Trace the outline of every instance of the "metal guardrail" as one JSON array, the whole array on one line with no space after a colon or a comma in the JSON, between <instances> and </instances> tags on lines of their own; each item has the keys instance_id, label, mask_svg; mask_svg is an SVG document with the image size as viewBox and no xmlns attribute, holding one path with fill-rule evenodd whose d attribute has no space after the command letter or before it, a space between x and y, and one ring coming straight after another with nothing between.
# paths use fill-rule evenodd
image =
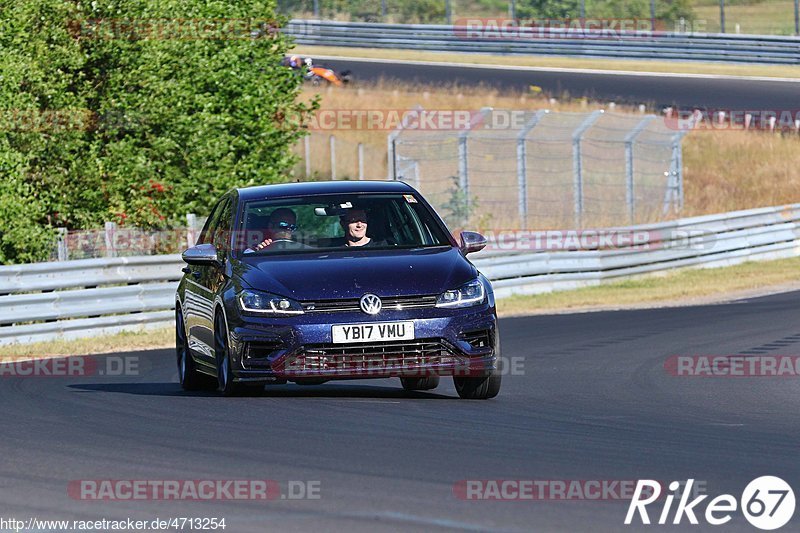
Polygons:
<instances>
[{"instance_id":1,"label":"metal guardrail","mask_svg":"<svg viewBox=\"0 0 800 533\"><path fill-rule=\"evenodd\" d=\"M773 259L800 255L800 204L681 219L666 223L619 228L611 230L645 237L624 246L566 251L527 251L524 240L510 241L471 256L477 267L491 279L498 298L518 293L536 293L597 284L630 276L683 267L709 267L735 264L749 260ZM170 326L174 320L174 294L183 264L179 255L167 255L83 260L0 267L0 345L90 336L146 327Z\"/></svg>"},{"instance_id":2,"label":"metal guardrail","mask_svg":"<svg viewBox=\"0 0 800 533\"><path fill-rule=\"evenodd\" d=\"M583 30L578 33L567 30L545 28L527 31L523 28L503 30L509 38L501 38L504 32L471 32L465 27L454 25L421 25L324 21L293 19L285 30L298 44L309 45L419 50L449 52L474 52L496 54L539 55L562 55L590 57L688 60L786 64L800 64L800 37L661 32L644 33L618 32L611 36L608 32Z\"/></svg>"}]
</instances>

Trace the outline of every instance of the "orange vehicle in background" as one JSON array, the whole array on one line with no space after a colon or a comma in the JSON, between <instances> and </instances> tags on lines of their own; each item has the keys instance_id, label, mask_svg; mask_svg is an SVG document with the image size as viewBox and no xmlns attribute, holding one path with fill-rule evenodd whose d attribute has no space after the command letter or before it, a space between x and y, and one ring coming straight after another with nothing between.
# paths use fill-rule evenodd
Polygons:
<instances>
[{"instance_id":1,"label":"orange vehicle in background","mask_svg":"<svg viewBox=\"0 0 800 533\"><path fill-rule=\"evenodd\" d=\"M350 71L343 71L338 73L333 69L329 67L321 65L314 65L312 58L308 57L302 58L299 56L288 56L283 60L282 64L295 70L303 72L304 79L314 85L319 85L326 83L336 86L342 86L351 80L351 75Z\"/></svg>"}]
</instances>

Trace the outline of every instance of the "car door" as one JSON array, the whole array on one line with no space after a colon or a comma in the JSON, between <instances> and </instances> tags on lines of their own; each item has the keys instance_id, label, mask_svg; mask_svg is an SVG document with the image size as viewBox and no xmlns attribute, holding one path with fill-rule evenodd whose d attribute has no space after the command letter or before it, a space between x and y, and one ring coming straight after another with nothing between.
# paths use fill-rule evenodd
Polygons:
<instances>
[{"instance_id":1,"label":"car door","mask_svg":"<svg viewBox=\"0 0 800 533\"><path fill-rule=\"evenodd\" d=\"M189 347L201 360L213 365L213 315L214 295L208 283L209 271L216 267L201 265L189 265L186 277L184 305ZM226 202L230 200L226 197L217 203L207 221L199 237L197 244L213 244L213 239L220 225L223 212Z\"/></svg>"},{"instance_id":2,"label":"car door","mask_svg":"<svg viewBox=\"0 0 800 533\"><path fill-rule=\"evenodd\" d=\"M204 267L200 283L210 298L208 313L203 313L204 326L201 330L205 341L210 347L214 348L214 306L217 297L221 292L227 280L225 273L225 264L228 260L231 251L233 208L233 198L229 196L223 200L219 216L216 222L214 230L210 236L211 242L215 246L221 266L211 265Z\"/></svg>"}]
</instances>

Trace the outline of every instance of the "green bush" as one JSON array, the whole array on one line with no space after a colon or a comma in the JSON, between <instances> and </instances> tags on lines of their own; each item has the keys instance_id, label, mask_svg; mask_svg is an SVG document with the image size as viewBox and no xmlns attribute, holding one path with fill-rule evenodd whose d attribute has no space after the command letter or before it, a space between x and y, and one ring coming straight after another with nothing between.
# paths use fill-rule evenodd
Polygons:
<instances>
[{"instance_id":1,"label":"green bush","mask_svg":"<svg viewBox=\"0 0 800 533\"><path fill-rule=\"evenodd\" d=\"M278 63L291 45L289 39L265 26L258 37L250 37L250 29L258 29L258 21L274 20L275 4L273 0L110 0L103 2L65 2L61 0L29 0L0 3L0 19L6 24L0 39L0 262L43 260L51 252L54 226L75 229L97 227L105 220L141 227L170 227L187 212L207 215L214 199L231 187L284 181L294 161L289 147L303 134L302 130L276 117L303 115L318 104L297 102L301 79ZM222 32L219 20L233 22L240 35ZM184 33L177 39L177 25L206 33ZM214 19L216 26L202 28Z\"/></svg>"}]
</instances>

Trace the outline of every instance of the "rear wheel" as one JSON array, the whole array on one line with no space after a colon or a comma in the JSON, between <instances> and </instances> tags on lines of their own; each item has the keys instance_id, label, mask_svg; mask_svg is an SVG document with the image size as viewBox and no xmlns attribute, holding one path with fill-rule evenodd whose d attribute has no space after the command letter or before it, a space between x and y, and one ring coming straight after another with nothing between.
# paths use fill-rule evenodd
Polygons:
<instances>
[{"instance_id":1,"label":"rear wheel","mask_svg":"<svg viewBox=\"0 0 800 533\"><path fill-rule=\"evenodd\" d=\"M420 378L400 377L403 388L408 391L431 390L436 388L439 384L440 380L439 376L434 375Z\"/></svg>"},{"instance_id":2,"label":"rear wheel","mask_svg":"<svg viewBox=\"0 0 800 533\"><path fill-rule=\"evenodd\" d=\"M501 385L501 375L496 369L490 375L483 377L466 377L454 376L454 384L459 397L463 399L487 399L495 397L499 392Z\"/></svg>"},{"instance_id":3,"label":"rear wheel","mask_svg":"<svg viewBox=\"0 0 800 533\"><path fill-rule=\"evenodd\" d=\"M199 372L189 350L184 319L181 311L176 312L176 351L179 380L182 388L187 391L206 390L213 387L213 380L208 376Z\"/></svg>"},{"instance_id":4,"label":"rear wheel","mask_svg":"<svg viewBox=\"0 0 800 533\"><path fill-rule=\"evenodd\" d=\"M218 390L225 396L233 396L239 394L243 389L242 385L234 382L231 364L230 349L229 351L227 330L224 321L220 315L216 319L214 338L218 380Z\"/></svg>"}]
</instances>

